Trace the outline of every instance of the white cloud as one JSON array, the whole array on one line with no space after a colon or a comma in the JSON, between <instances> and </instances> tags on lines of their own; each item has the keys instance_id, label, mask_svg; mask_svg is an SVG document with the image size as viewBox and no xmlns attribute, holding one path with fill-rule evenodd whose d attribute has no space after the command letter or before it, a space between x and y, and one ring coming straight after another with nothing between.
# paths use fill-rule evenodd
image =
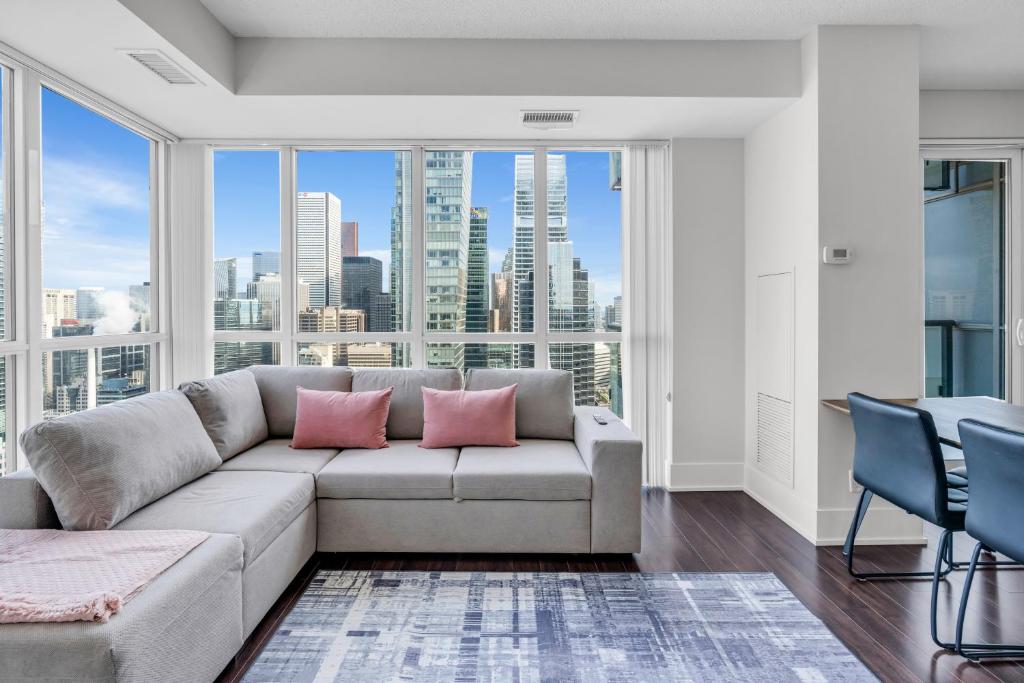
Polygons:
<instances>
[{"instance_id":1,"label":"white cloud","mask_svg":"<svg viewBox=\"0 0 1024 683\"><path fill-rule=\"evenodd\" d=\"M131 309L129 297L126 292L114 291L104 291L98 297L98 302L103 313L102 318L95 323L95 334L124 334L132 332L134 325L138 318L138 314Z\"/></svg>"},{"instance_id":2,"label":"white cloud","mask_svg":"<svg viewBox=\"0 0 1024 683\"><path fill-rule=\"evenodd\" d=\"M44 206L43 237L44 287L99 286L126 291L128 286L150 280L148 211L149 205L148 177L93 163L86 164L66 159L50 157L44 164Z\"/></svg>"}]
</instances>

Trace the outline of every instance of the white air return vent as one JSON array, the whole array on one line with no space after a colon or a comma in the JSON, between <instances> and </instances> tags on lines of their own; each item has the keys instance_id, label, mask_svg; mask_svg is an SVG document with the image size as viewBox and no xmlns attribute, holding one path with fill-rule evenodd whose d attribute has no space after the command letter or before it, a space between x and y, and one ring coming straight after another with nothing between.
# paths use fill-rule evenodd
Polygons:
<instances>
[{"instance_id":1,"label":"white air return vent","mask_svg":"<svg viewBox=\"0 0 1024 683\"><path fill-rule=\"evenodd\" d=\"M758 277L755 294L755 311L756 423L755 448L756 466L762 471L792 489L794 481L794 369L795 365L793 276L791 272L763 274Z\"/></svg>"},{"instance_id":2,"label":"white air return vent","mask_svg":"<svg viewBox=\"0 0 1024 683\"><path fill-rule=\"evenodd\" d=\"M564 129L571 128L579 118L579 111L563 110L521 110L521 122L526 127L544 130L557 129Z\"/></svg>"},{"instance_id":3,"label":"white air return vent","mask_svg":"<svg viewBox=\"0 0 1024 683\"><path fill-rule=\"evenodd\" d=\"M177 85L198 85L202 83L190 74L161 51L156 49L126 49L120 51L134 61L142 66L168 84Z\"/></svg>"}]
</instances>

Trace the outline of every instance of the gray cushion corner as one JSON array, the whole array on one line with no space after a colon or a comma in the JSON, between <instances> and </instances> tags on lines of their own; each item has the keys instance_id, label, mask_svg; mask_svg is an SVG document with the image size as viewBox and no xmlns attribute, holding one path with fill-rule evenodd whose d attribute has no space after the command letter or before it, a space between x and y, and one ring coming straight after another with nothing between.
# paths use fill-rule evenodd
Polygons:
<instances>
[{"instance_id":1,"label":"gray cushion corner","mask_svg":"<svg viewBox=\"0 0 1024 683\"><path fill-rule=\"evenodd\" d=\"M359 369L354 372L352 380L352 392L379 390L394 386L390 406L387 427L387 439L407 440L423 438L423 412L422 387L443 390L457 390L462 388L462 373L457 369L431 369L383 368L381 369Z\"/></svg>"},{"instance_id":2,"label":"gray cushion corner","mask_svg":"<svg viewBox=\"0 0 1024 683\"><path fill-rule=\"evenodd\" d=\"M206 379L183 383L179 388L189 399L200 418L206 431L221 457L225 461L267 439L269 432L261 396L254 373L247 369L241 369Z\"/></svg>"},{"instance_id":3,"label":"gray cushion corner","mask_svg":"<svg viewBox=\"0 0 1024 683\"><path fill-rule=\"evenodd\" d=\"M559 439L523 439L518 447L463 447L453 477L454 495L461 499L492 500L590 500L592 493L592 478L573 442Z\"/></svg>"},{"instance_id":4,"label":"gray cushion corner","mask_svg":"<svg viewBox=\"0 0 1024 683\"><path fill-rule=\"evenodd\" d=\"M61 525L67 530L96 530L109 529L135 511L218 467L222 461L188 398L179 390L166 390L37 423L22 433L20 443L35 476L52 501Z\"/></svg>"},{"instance_id":5,"label":"gray cushion corner","mask_svg":"<svg viewBox=\"0 0 1024 683\"><path fill-rule=\"evenodd\" d=\"M353 372L349 367L300 367L258 365L247 368L255 377L263 406L270 437L291 437L294 431L297 401L297 387L323 391L352 391Z\"/></svg>"},{"instance_id":6,"label":"gray cushion corner","mask_svg":"<svg viewBox=\"0 0 1024 683\"><path fill-rule=\"evenodd\" d=\"M574 439L574 398L572 373L564 370L544 369L497 369L480 368L469 371L466 382L466 390L484 390L501 388L516 384L516 432L518 438L553 439L570 440Z\"/></svg>"}]
</instances>

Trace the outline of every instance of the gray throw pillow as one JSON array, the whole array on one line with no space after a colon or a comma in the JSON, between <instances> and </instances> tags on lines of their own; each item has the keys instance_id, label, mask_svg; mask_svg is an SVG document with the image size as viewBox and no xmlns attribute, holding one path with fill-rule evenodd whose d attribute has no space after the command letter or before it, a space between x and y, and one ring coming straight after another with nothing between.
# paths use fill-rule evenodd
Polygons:
<instances>
[{"instance_id":1,"label":"gray throw pillow","mask_svg":"<svg viewBox=\"0 0 1024 683\"><path fill-rule=\"evenodd\" d=\"M169 390L129 399L36 424L21 435L20 444L40 484L51 499L62 526L69 530L102 530L111 528L137 510L218 467L221 459L188 399L179 391Z\"/></svg>"},{"instance_id":2,"label":"gray throw pillow","mask_svg":"<svg viewBox=\"0 0 1024 683\"><path fill-rule=\"evenodd\" d=\"M500 388L516 384L516 438L559 439L570 440L574 439L574 398L572 373L562 370L532 369L481 369L475 368L468 371L466 382L466 390L483 390Z\"/></svg>"},{"instance_id":3,"label":"gray throw pillow","mask_svg":"<svg viewBox=\"0 0 1024 683\"><path fill-rule=\"evenodd\" d=\"M188 398L222 459L226 460L268 439L268 427L258 386L253 372L243 369L216 376L211 378L182 384L179 388Z\"/></svg>"}]
</instances>

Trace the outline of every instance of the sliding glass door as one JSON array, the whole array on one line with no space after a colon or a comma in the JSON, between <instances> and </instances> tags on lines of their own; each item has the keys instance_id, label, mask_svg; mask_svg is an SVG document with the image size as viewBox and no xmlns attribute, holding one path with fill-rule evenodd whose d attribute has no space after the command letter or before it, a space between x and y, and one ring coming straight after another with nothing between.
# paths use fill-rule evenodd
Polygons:
<instances>
[{"instance_id":1,"label":"sliding glass door","mask_svg":"<svg viewBox=\"0 0 1024 683\"><path fill-rule=\"evenodd\" d=\"M1013 400L1014 372L1019 366L1020 345L1014 333L1022 316L1018 293L1022 260L1013 254L1020 247L1013 228L1014 193L1011 178L1017 171L1020 150L969 149L943 150L926 150L922 163L924 240L924 323L925 397L982 396Z\"/></svg>"}]
</instances>

